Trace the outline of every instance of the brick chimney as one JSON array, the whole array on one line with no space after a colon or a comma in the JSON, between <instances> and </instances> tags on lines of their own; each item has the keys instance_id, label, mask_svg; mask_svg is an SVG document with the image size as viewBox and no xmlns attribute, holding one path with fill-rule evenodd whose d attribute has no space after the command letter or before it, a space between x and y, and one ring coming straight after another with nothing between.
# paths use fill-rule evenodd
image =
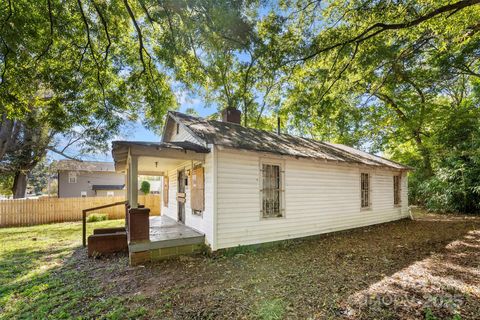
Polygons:
<instances>
[{"instance_id":1,"label":"brick chimney","mask_svg":"<svg viewBox=\"0 0 480 320\"><path fill-rule=\"evenodd\" d=\"M241 111L233 107L228 107L222 111L222 121L225 122L240 124L241 122Z\"/></svg>"}]
</instances>

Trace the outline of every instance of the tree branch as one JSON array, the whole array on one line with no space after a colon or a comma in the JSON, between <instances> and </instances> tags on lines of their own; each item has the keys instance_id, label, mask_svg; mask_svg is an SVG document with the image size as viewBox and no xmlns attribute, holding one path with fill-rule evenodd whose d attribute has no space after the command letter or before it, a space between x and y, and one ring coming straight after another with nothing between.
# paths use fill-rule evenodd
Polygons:
<instances>
[{"instance_id":1,"label":"tree branch","mask_svg":"<svg viewBox=\"0 0 480 320\"><path fill-rule=\"evenodd\" d=\"M324 52L332 50L341 46L356 42L361 43L383 32L391 30L397 30L409 28L418 25L439 15L449 12L457 12L463 9L480 3L480 0L463 0L455 3L446 5L438 8L416 19L399 23L388 24L379 22L372 25L356 36L345 41L336 43L332 45L319 49L304 57L288 61L287 63L294 62L305 61L311 59Z\"/></svg>"},{"instance_id":2,"label":"tree branch","mask_svg":"<svg viewBox=\"0 0 480 320\"><path fill-rule=\"evenodd\" d=\"M4 28L6 24L13 14L12 5L11 0L8 0L8 12L7 16L3 22L2 21L2 25L0 29L0 39L2 43L5 47L5 52L3 56L3 63L4 67L2 71L0 85L4 84L5 80L5 77L7 69L8 61L7 63L8 58L8 55L11 51L8 45L2 36Z\"/></svg>"},{"instance_id":3,"label":"tree branch","mask_svg":"<svg viewBox=\"0 0 480 320\"><path fill-rule=\"evenodd\" d=\"M84 161L80 159L72 156L68 155L61 151L56 149L52 146L48 146L46 149L50 151L58 154L62 156L71 160L74 160L82 162Z\"/></svg>"},{"instance_id":4,"label":"tree branch","mask_svg":"<svg viewBox=\"0 0 480 320\"><path fill-rule=\"evenodd\" d=\"M107 109L106 97L104 85L101 78L100 70L100 66L96 57L94 48L93 47L91 40L90 34L90 30L87 18L83 9L83 6L81 0L77 0L77 1L84 24L86 29L87 39L87 43L85 47L85 49L82 55L82 60L83 58L84 53L85 55L86 48L90 48L91 54L97 69L97 81L100 87L102 92L103 102L104 108Z\"/></svg>"},{"instance_id":5,"label":"tree branch","mask_svg":"<svg viewBox=\"0 0 480 320\"><path fill-rule=\"evenodd\" d=\"M51 4L51 0L47 0L48 10L49 19L50 29L50 38L48 43L45 49L39 54L35 60L37 61L41 59L50 49L53 44L54 29L53 22L53 17Z\"/></svg>"},{"instance_id":6,"label":"tree branch","mask_svg":"<svg viewBox=\"0 0 480 320\"><path fill-rule=\"evenodd\" d=\"M111 40L110 35L108 29L108 25L104 16L97 4L94 0L91 0L94 7L96 11L99 16L105 32L108 43L105 49L105 56L104 61L106 61L108 57L110 46L111 48Z\"/></svg>"},{"instance_id":7,"label":"tree branch","mask_svg":"<svg viewBox=\"0 0 480 320\"><path fill-rule=\"evenodd\" d=\"M145 50L143 41L143 37L142 32L137 22L133 12L128 2L128 0L123 0L124 4L127 11L133 23L137 33L139 45L139 55L143 68L142 73L146 72L146 66L143 54L144 49Z\"/></svg>"}]
</instances>

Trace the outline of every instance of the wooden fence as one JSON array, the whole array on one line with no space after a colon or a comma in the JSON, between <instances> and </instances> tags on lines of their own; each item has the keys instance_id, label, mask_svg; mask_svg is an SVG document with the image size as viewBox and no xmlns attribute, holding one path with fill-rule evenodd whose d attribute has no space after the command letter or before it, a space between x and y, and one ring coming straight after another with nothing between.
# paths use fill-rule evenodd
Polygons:
<instances>
[{"instance_id":1,"label":"wooden fence","mask_svg":"<svg viewBox=\"0 0 480 320\"><path fill-rule=\"evenodd\" d=\"M36 199L0 200L0 227L25 226L43 224L56 222L79 221L82 219L82 210L124 200L123 196L115 197L94 197L72 198L63 198L43 197ZM139 203L150 209L150 215L160 215L160 195L139 195ZM119 219L125 217L125 209L122 205L91 212L89 214L99 213L108 215L109 219Z\"/></svg>"}]
</instances>

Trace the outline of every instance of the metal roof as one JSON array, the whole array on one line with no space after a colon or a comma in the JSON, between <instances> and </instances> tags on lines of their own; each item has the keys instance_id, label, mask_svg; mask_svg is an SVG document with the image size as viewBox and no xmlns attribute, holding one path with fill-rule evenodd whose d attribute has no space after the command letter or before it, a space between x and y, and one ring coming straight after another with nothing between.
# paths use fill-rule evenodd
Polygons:
<instances>
[{"instance_id":1,"label":"metal roof","mask_svg":"<svg viewBox=\"0 0 480 320\"><path fill-rule=\"evenodd\" d=\"M231 148L265 152L302 158L311 158L344 163L351 163L379 167L387 167L402 170L408 170L412 168L396 162L374 155L353 148L345 145L323 142L311 139L284 134L279 134L267 131L244 127L238 124L230 123L214 120L209 120L177 112L170 111L169 115L176 121L183 124L190 132L202 140L207 144L213 144Z\"/></svg>"}]
</instances>

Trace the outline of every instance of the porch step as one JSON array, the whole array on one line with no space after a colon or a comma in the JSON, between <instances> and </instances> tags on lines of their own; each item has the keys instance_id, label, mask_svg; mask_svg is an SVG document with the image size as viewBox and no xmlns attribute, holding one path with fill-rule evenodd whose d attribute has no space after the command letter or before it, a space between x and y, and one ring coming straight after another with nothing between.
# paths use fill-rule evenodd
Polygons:
<instances>
[{"instance_id":1,"label":"porch step","mask_svg":"<svg viewBox=\"0 0 480 320\"><path fill-rule=\"evenodd\" d=\"M152 241L140 243L129 243L129 263L133 266L148 262L170 259L178 256L198 253L202 250L204 242L204 235L179 239L175 239L158 241Z\"/></svg>"},{"instance_id":2,"label":"porch step","mask_svg":"<svg viewBox=\"0 0 480 320\"><path fill-rule=\"evenodd\" d=\"M128 251L127 237L127 233L125 231L121 232L107 233L103 233L99 232L88 237L88 256L102 255Z\"/></svg>"},{"instance_id":3,"label":"porch step","mask_svg":"<svg viewBox=\"0 0 480 320\"><path fill-rule=\"evenodd\" d=\"M132 242L128 244L129 252L139 252L148 250L152 250L166 248L176 247L188 245L200 244L204 244L204 235L197 235L199 236L194 236L179 238L175 238L156 241L140 242Z\"/></svg>"}]
</instances>

